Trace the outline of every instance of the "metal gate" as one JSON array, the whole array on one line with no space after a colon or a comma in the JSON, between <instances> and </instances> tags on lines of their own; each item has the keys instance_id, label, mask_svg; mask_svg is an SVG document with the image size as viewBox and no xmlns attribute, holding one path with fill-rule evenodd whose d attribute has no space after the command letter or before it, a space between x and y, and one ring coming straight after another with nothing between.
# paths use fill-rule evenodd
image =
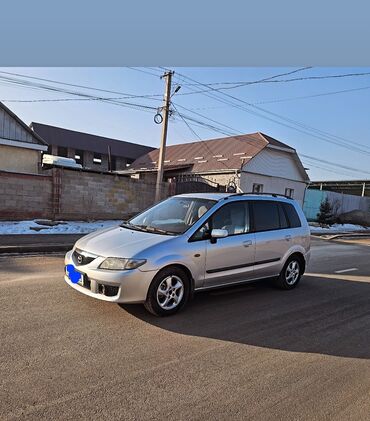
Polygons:
<instances>
[{"instance_id":1,"label":"metal gate","mask_svg":"<svg viewBox=\"0 0 370 421\"><path fill-rule=\"evenodd\" d=\"M174 181L175 185L175 194L193 193L212 192L226 192L226 187L217 183L211 181L199 176L189 175L183 176L177 176Z\"/></svg>"}]
</instances>

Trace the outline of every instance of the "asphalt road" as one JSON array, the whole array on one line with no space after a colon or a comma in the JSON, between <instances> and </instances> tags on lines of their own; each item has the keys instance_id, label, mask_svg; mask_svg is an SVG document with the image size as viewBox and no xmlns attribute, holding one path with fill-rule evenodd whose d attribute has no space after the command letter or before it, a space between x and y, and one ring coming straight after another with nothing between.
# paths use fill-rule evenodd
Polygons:
<instances>
[{"instance_id":1,"label":"asphalt road","mask_svg":"<svg viewBox=\"0 0 370 421\"><path fill-rule=\"evenodd\" d=\"M51 419L202 420L369 420L370 407L370 246L332 243L314 239L312 262L299 287L292 291L279 291L265 284L259 284L198 294L186 309L174 317L161 319L150 316L139 305L123 307L95 300L77 293L63 282L63 256L0 257L0 325L1 341L0 364L0 419Z\"/></svg>"}]
</instances>

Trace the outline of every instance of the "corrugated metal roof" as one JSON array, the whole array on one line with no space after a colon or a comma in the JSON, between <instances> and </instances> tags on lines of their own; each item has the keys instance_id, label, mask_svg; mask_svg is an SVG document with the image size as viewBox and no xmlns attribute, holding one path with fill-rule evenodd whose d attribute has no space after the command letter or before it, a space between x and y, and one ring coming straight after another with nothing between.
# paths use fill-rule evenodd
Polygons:
<instances>
[{"instance_id":1,"label":"corrugated metal roof","mask_svg":"<svg viewBox=\"0 0 370 421\"><path fill-rule=\"evenodd\" d=\"M67 147L104 154L108 154L108 145L110 146L112 155L131 159L135 159L153 150L154 148L129 142L113 139L95 135L71 130L34 122L32 122L31 126L35 133L36 133L49 144L63 147Z\"/></svg>"},{"instance_id":2,"label":"corrugated metal roof","mask_svg":"<svg viewBox=\"0 0 370 421\"><path fill-rule=\"evenodd\" d=\"M263 149L270 144L279 147L294 151L294 149L275 139L258 132L255 133L188 143L175 145L166 146L165 165L166 170L173 166L181 164L192 165L192 173L205 173L213 171L231 171L240 170L242 163L246 163L256 155ZM153 169L158 168L159 148L140 157L132 164L130 168L139 170L140 168Z\"/></svg>"},{"instance_id":3,"label":"corrugated metal roof","mask_svg":"<svg viewBox=\"0 0 370 421\"><path fill-rule=\"evenodd\" d=\"M33 132L31 128L25 123L14 113L7 107L1 102L0 103L0 108L2 109L12 118L20 125L22 126L24 130L30 134L34 140L34 143L44 145L46 145L46 143L37 133ZM10 139L8 140L19 141L23 141L25 140L19 139Z\"/></svg>"}]
</instances>

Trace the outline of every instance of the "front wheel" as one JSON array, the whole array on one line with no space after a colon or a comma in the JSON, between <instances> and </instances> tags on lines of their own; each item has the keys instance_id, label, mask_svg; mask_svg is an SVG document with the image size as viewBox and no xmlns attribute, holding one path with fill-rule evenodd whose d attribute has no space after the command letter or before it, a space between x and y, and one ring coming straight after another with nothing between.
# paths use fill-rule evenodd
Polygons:
<instances>
[{"instance_id":1,"label":"front wheel","mask_svg":"<svg viewBox=\"0 0 370 421\"><path fill-rule=\"evenodd\" d=\"M178 311L185 305L189 298L190 288L190 282L186 273L179 268L173 267L174 268L169 267L159 272L154 278L149 289L146 301L144 304L145 308L151 313L158 316L165 316L174 314Z\"/></svg>"},{"instance_id":2,"label":"front wheel","mask_svg":"<svg viewBox=\"0 0 370 421\"><path fill-rule=\"evenodd\" d=\"M303 265L301 259L298 257L294 256L289 258L285 264L279 276L275 282L276 286L282 289L286 289L287 290L295 288L299 282L303 271Z\"/></svg>"}]
</instances>

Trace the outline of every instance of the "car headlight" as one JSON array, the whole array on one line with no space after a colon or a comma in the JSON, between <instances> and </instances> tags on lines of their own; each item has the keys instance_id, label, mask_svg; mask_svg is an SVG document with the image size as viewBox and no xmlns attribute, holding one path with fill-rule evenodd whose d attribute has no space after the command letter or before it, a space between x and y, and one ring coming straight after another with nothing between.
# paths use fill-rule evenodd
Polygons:
<instances>
[{"instance_id":1,"label":"car headlight","mask_svg":"<svg viewBox=\"0 0 370 421\"><path fill-rule=\"evenodd\" d=\"M128 270L135 269L142 265L146 263L146 259L129 259L125 258L107 257L99 266L100 269L115 270Z\"/></svg>"}]
</instances>

